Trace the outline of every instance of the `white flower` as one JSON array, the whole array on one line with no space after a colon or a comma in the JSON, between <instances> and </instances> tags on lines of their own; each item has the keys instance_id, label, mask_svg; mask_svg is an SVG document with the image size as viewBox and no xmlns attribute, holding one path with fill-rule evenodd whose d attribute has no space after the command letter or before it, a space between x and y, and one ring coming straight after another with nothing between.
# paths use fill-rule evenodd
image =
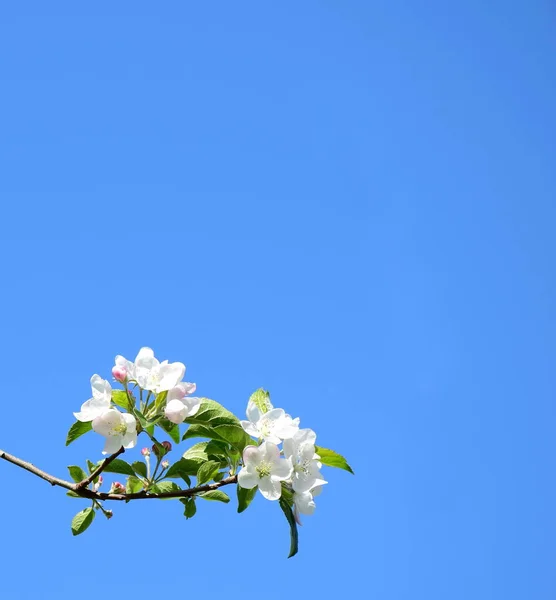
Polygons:
<instances>
[{"instance_id":1,"label":"white flower","mask_svg":"<svg viewBox=\"0 0 556 600\"><path fill-rule=\"evenodd\" d=\"M297 524L302 525L299 514L311 515L315 512L316 505L314 501L314 497L319 495L322 490L322 485L320 484L309 491L301 492L294 492L293 498L294 500L294 514Z\"/></svg>"},{"instance_id":2,"label":"white flower","mask_svg":"<svg viewBox=\"0 0 556 600\"><path fill-rule=\"evenodd\" d=\"M290 415L286 414L283 409L274 408L267 412L262 414L259 408L251 400L248 404L246 413L249 420L242 420L241 424L246 433L257 438L261 438L267 441L276 444L280 444L281 440L293 437L299 428L299 418L292 419Z\"/></svg>"},{"instance_id":3,"label":"white flower","mask_svg":"<svg viewBox=\"0 0 556 600\"><path fill-rule=\"evenodd\" d=\"M73 413L76 419L83 422L91 421L105 412L110 408L112 390L109 382L101 378L99 375L96 374L91 377L92 398L83 403L79 413Z\"/></svg>"},{"instance_id":4,"label":"white flower","mask_svg":"<svg viewBox=\"0 0 556 600\"><path fill-rule=\"evenodd\" d=\"M173 423L178 424L182 423L186 418L194 415L198 412L201 402L200 398L187 396L195 391L196 387L194 383L182 382L168 391L167 402L165 409L165 415L167 419Z\"/></svg>"},{"instance_id":5,"label":"white flower","mask_svg":"<svg viewBox=\"0 0 556 600\"><path fill-rule=\"evenodd\" d=\"M110 409L94 419L92 423L92 429L106 438L105 446L102 452L104 454L112 454L116 452L123 446L126 448L131 448L135 446L137 441L136 420L132 415L125 413L123 414L114 409Z\"/></svg>"},{"instance_id":6,"label":"white flower","mask_svg":"<svg viewBox=\"0 0 556 600\"><path fill-rule=\"evenodd\" d=\"M294 491L300 493L307 492L316 486L326 483L323 478L320 472L321 464L318 460L318 456L315 452L316 433L310 429L300 429L292 438L284 440L284 455L292 461L294 472L293 471L292 486Z\"/></svg>"},{"instance_id":7,"label":"white flower","mask_svg":"<svg viewBox=\"0 0 556 600\"><path fill-rule=\"evenodd\" d=\"M166 360L161 363L155 358L153 350L147 347L142 347L139 352L133 364L122 356L116 356L116 366L124 369L128 374L128 379L136 381L141 388L156 393L167 391L176 386L182 379L185 373L185 366L182 362L169 363Z\"/></svg>"},{"instance_id":8,"label":"white flower","mask_svg":"<svg viewBox=\"0 0 556 600\"><path fill-rule=\"evenodd\" d=\"M238 485L247 489L251 489L257 486L264 497L270 500L278 500L281 495L281 481L287 480L292 475L292 465L290 459L280 458L280 451L276 445L270 442L264 442L261 446L257 447L253 446L247 446L243 452L243 461L244 465L238 474Z\"/></svg>"}]
</instances>

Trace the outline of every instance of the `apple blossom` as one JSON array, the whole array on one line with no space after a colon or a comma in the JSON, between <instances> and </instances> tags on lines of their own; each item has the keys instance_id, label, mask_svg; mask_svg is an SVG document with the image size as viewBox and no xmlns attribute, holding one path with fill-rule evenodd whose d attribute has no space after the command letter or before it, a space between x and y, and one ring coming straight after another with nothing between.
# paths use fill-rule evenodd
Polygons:
<instances>
[{"instance_id":1,"label":"apple blossom","mask_svg":"<svg viewBox=\"0 0 556 600\"><path fill-rule=\"evenodd\" d=\"M301 493L309 491L316 486L326 483L323 478L320 469L322 465L318 460L318 456L315 452L316 433L310 429L300 429L292 438L284 440L284 455L292 461L293 467L292 487L295 492Z\"/></svg>"},{"instance_id":2,"label":"apple blossom","mask_svg":"<svg viewBox=\"0 0 556 600\"><path fill-rule=\"evenodd\" d=\"M153 392L157 394L164 391L168 391L179 383L185 374L185 366L182 362L169 363L166 360L161 363L155 358L153 350L147 347L140 348L140 350L132 366L122 357L116 357L117 365L120 358L120 365L125 361L126 368L132 372L131 378L138 383L141 388Z\"/></svg>"},{"instance_id":3,"label":"apple blossom","mask_svg":"<svg viewBox=\"0 0 556 600\"><path fill-rule=\"evenodd\" d=\"M196 390L196 384L192 383L182 382L168 391L167 402L165 409L165 415L168 420L175 424L181 424L186 418L194 415L198 412L201 402L200 398L188 396Z\"/></svg>"},{"instance_id":4,"label":"apple blossom","mask_svg":"<svg viewBox=\"0 0 556 600\"><path fill-rule=\"evenodd\" d=\"M278 408L274 408L263 414L253 401L248 403L246 414L249 420L242 420L241 424L246 433L252 436L278 445L282 440L293 437L299 428L299 418L294 419L282 409Z\"/></svg>"},{"instance_id":5,"label":"apple blossom","mask_svg":"<svg viewBox=\"0 0 556 600\"><path fill-rule=\"evenodd\" d=\"M243 452L243 461L244 465L238 474L238 485L249 490L257 486L264 497L270 500L278 500L281 495L281 482L290 478L293 470L291 460L280 457L280 451L276 444L266 441L260 447L252 446L247 446Z\"/></svg>"},{"instance_id":6,"label":"apple blossom","mask_svg":"<svg viewBox=\"0 0 556 600\"><path fill-rule=\"evenodd\" d=\"M128 371L123 367L119 365L115 365L112 369L112 374L115 380L121 383L125 383L127 381L128 375Z\"/></svg>"},{"instance_id":7,"label":"apple blossom","mask_svg":"<svg viewBox=\"0 0 556 600\"><path fill-rule=\"evenodd\" d=\"M83 422L93 421L94 419L110 409L112 390L110 383L95 373L90 380L93 397L82 404L81 411L77 413L73 413L77 420Z\"/></svg>"},{"instance_id":8,"label":"apple blossom","mask_svg":"<svg viewBox=\"0 0 556 600\"><path fill-rule=\"evenodd\" d=\"M319 495L322 490L322 484L319 484L310 490L302 492L294 492L293 498L294 502L294 516L296 521L300 526L302 523L298 514L311 515L315 512L316 505L314 501L314 497Z\"/></svg>"},{"instance_id":9,"label":"apple blossom","mask_svg":"<svg viewBox=\"0 0 556 600\"><path fill-rule=\"evenodd\" d=\"M112 454L118 451L122 446L125 448L131 448L136 445L137 439L136 420L132 415L125 413L121 413L114 409L110 409L94 419L92 423L92 429L106 438L106 442L102 454Z\"/></svg>"}]
</instances>

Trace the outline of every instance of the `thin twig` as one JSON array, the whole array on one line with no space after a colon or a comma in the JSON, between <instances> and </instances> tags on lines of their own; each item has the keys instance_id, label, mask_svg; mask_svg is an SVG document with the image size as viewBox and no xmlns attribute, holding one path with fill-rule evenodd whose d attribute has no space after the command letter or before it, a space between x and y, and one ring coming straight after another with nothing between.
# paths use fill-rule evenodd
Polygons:
<instances>
[{"instance_id":1,"label":"thin twig","mask_svg":"<svg viewBox=\"0 0 556 600\"><path fill-rule=\"evenodd\" d=\"M94 479L96 472L100 473L113 460L125 450L122 447L118 452L106 459L92 475L77 484L57 478L41 470L30 463L16 457L0 449L0 458L1 458L32 473L45 480L54 486L59 486L71 491L84 498L93 499L103 501L111 500L116 501L126 501L148 499L160 499L183 498L195 496L202 493L216 490L221 487L232 484L237 483L237 475L233 475L218 482L184 490L156 493L144 491L128 494L113 494L101 492L95 492L87 488L84 483L89 479L88 483Z\"/></svg>"},{"instance_id":2,"label":"thin twig","mask_svg":"<svg viewBox=\"0 0 556 600\"><path fill-rule=\"evenodd\" d=\"M113 461L120 455L126 451L122 445L118 451L107 458L102 462L100 466L96 469L87 477L75 485L74 491L78 492L77 491L87 487L91 482L107 468L109 464Z\"/></svg>"}]
</instances>

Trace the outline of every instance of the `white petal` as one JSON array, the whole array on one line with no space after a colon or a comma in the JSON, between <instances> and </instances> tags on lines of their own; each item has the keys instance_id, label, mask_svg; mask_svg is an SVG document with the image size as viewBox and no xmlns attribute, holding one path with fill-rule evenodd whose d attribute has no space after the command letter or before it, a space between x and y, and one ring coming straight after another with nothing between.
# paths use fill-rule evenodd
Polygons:
<instances>
[{"instance_id":1,"label":"white petal","mask_svg":"<svg viewBox=\"0 0 556 600\"><path fill-rule=\"evenodd\" d=\"M295 444L293 439L286 439L283 443L283 448L285 457L290 459L292 460L298 456L296 456L297 454Z\"/></svg>"},{"instance_id":2,"label":"white petal","mask_svg":"<svg viewBox=\"0 0 556 600\"><path fill-rule=\"evenodd\" d=\"M281 495L281 486L280 482L271 478L267 476L259 479L259 489L262 494L266 499L274 501L279 499Z\"/></svg>"},{"instance_id":3,"label":"white petal","mask_svg":"<svg viewBox=\"0 0 556 600\"><path fill-rule=\"evenodd\" d=\"M99 375L96 374L92 376L90 381L91 385L93 398L98 399L102 399L106 398L110 399L111 395L111 387L109 382L101 378Z\"/></svg>"},{"instance_id":4,"label":"white petal","mask_svg":"<svg viewBox=\"0 0 556 600\"><path fill-rule=\"evenodd\" d=\"M114 435L115 428L122 424L122 415L116 409L110 409L94 419L92 425L92 429L96 432L104 436Z\"/></svg>"},{"instance_id":5,"label":"white petal","mask_svg":"<svg viewBox=\"0 0 556 600\"><path fill-rule=\"evenodd\" d=\"M268 441L263 443L260 447L264 455L265 460L273 462L278 462L280 459L280 451L277 445Z\"/></svg>"},{"instance_id":6,"label":"white petal","mask_svg":"<svg viewBox=\"0 0 556 600\"><path fill-rule=\"evenodd\" d=\"M285 417L285 411L282 409L278 408L274 408L263 415L262 418L269 421L274 422L278 422Z\"/></svg>"},{"instance_id":7,"label":"white petal","mask_svg":"<svg viewBox=\"0 0 556 600\"><path fill-rule=\"evenodd\" d=\"M247 406L246 413L248 420L253 423L257 423L262 416L261 412L254 402L249 401Z\"/></svg>"},{"instance_id":8,"label":"white petal","mask_svg":"<svg viewBox=\"0 0 556 600\"><path fill-rule=\"evenodd\" d=\"M127 413L124 413L121 415L127 427L127 431L136 431L137 424L136 420L134 416Z\"/></svg>"},{"instance_id":9,"label":"white petal","mask_svg":"<svg viewBox=\"0 0 556 600\"><path fill-rule=\"evenodd\" d=\"M299 457L302 462L312 460L315 453L315 448L313 444L305 443L300 446L299 453Z\"/></svg>"},{"instance_id":10,"label":"white petal","mask_svg":"<svg viewBox=\"0 0 556 600\"><path fill-rule=\"evenodd\" d=\"M122 440L122 445L127 449L135 447L135 446L137 442L137 431L132 429L127 431Z\"/></svg>"},{"instance_id":11,"label":"white petal","mask_svg":"<svg viewBox=\"0 0 556 600\"><path fill-rule=\"evenodd\" d=\"M137 368L144 369L149 371L158 366L160 362L155 358L153 350L147 347L140 348L140 350L135 360L135 364Z\"/></svg>"},{"instance_id":12,"label":"white petal","mask_svg":"<svg viewBox=\"0 0 556 600\"><path fill-rule=\"evenodd\" d=\"M187 413L187 407L181 400L177 399L173 399L168 402L165 408L164 414L168 420L175 424L180 424L185 420Z\"/></svg>"},{"instance_id":13,"label":"white petal","mask_svg":"<svg viewBox=\"0 0 556 600\"><path fill-rule=\"evenodd\" d=\"M295 507L300 513L309 515L313 514L316 507L312 494L309 492L299 493L295 492L294 497Z\"/></svg>"},{"instance_id":14,"label":"white petal","mask_svg":"<svg viewBox=\"0 0 556 600\"><path fill-rule=\"evenodd\" d=\"M181 400L187 408L188 412L187 413L187 417L194 416L198 411L200 407L201 403L201 399L197 397L186 397Z\"/></svg>"},{"instance_id":15,"label":"white petal","mask_svg":"<svg viewBox=\"0 0 556 600\"><path fill-rule=\"evenodd\" d=\"M250 489L254 488L258 485L259 479L257 472L251 472L244 468L242 468L238 474L238 485L243 488Z\"/></svg>"},{"instance_id":16,"label":"white petal","mask_svg":"<svg viewBox=\"0 0 556 600\"><path fill-rule=\"evenodd\" d=\"M185 373L185 364L178 362L169 364L161 365L159 372L159 382L157 388L158 392L169 390L177 385L183 377Z\"/></svg>"},{"instance_id":17,"label":"white petal","mask_svg":"<svg viewBox=\"0 0 556 600\"><path fill-rule=\"evenodd\" d=\"M272 470L272 477L278 480L285 480L291 477L293 471L292 462L288 459L281 459L273 465Z\"/></svg>"},{"instance_id":18,"label":"white petal","mask_svg":"<svg viewBox=\"0 0 556 600\"><path fill-rule=\"evenodd\" d=\"M105 412L110 409L110 401L105 399L100 399L92 398L82 404L80 413L74 413L75 418L80 421L85 422L91 421Z\"/></svg>"},{"instance_id":19,"label":"white petal","mask_svg":"<svg viewBox=\"0 0 556 600\"><path fill-rule=\"evenodd\" d=\"M114 436L108 436L106 439L105 445L102 451L102 454L113 454L121 448L122 444L122 435L116 435Z\"/></svg>"},{"instance_id":20,"label":"white petal","mask_svg":"<svg viewBox=\"0 0 556 600\"><path fill-rule=\"evenodd\" d=\"M252 423L249 421L242 420L241 423L242 427L247 434L257 438L259 437L260 433L256 426Z\"/></svg>"},{"instance_id":21,"label":"white petal","mask_svg":"<svg viewBox=\"0 0 556 600\"><path fill-rule=\"evenodd\" d=\"M284 415L283 418L278 420L274 428L274 433L282 439L286 439L294 437L298 430L298 423L294 420L288 415Z\"/></svg>"},{"instance_id":22,"label":"white petal","mask_svg":"<svg viewBox=\"0 0 556 600\"><path fill-rule=\"evenodd\" d=\"M316 441L316 433L311 429L305 428L307 429L299 429L294 437L297 443L301 445L306 443L314 445Z\"/></svg>"},{"instance_id":23,"label":"white petal","mask_svg":"<svg viewBox=\"0 0 556 600\"><path fill-rule=\"evenodd\" d=\"M250 465L254 467L260 464L260 462L264 459L260 448L252 445L248 445L243 451L243 462L246 467Z\"/></svg>"}]
</instances>

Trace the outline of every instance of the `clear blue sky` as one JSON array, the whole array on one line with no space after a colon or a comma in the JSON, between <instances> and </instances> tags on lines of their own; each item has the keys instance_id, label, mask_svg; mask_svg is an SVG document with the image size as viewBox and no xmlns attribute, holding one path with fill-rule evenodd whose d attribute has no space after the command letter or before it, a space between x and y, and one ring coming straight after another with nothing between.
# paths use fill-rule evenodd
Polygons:
<instances>
[{"instance_id":1,"label":"clear blue sky","mask_svg":"<svg viewBox=\"0 0 556 600\"><path fill-rule=\"evenodd\" d=\"M331 470L315 516L304 519L298 556L286 561L289 530L277 506L260 498L239 517L234 507L207 503L186 523L176 502L118 504L111 522L99 518L85 535L72 539L69 524L82 503L7 463L0 463L0 594L9 600L116 597L133 589L136 598L166 598L186 585L190 596L210 590L221 598L362 597L383 600L552 600L556 594L555 228L556 210L556 9L549 1L349 1L241 2L5 2L0 10L0 195L2 202L0 249L3 415L0 425L0 446L63 477L66 465L100 456L102 438L92 435L65 449L64 440L74 412L89 395L89 377L96 372L108 377L116 353L132 358L143 344L152 346L160 356L185 362L200 394L217 399L241 416L250 393L260 385L269 388L275 401L318 432L318 441L347 455L357 475Z\"/></svg>"}]
</instances>

